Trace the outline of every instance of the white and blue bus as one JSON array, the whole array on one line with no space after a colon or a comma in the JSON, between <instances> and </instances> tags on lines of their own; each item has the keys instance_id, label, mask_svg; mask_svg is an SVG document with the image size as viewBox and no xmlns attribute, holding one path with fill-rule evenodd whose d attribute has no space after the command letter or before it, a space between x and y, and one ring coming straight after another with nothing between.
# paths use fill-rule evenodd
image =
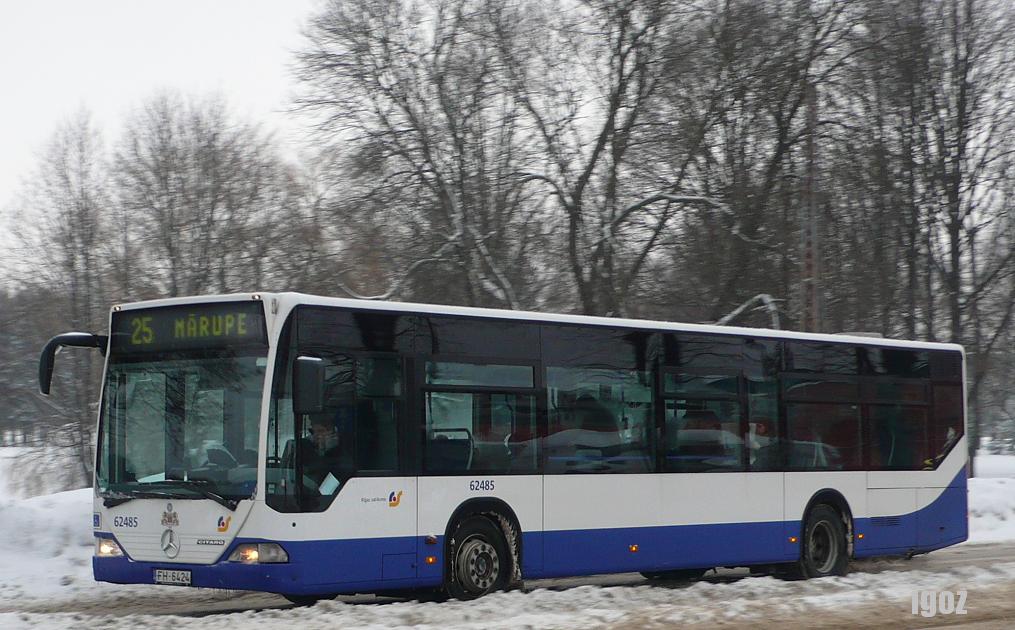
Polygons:
<instances>
[{"instance_id":1,"label":"white and blue bus","mask_svg":"<svg viewBox=\"0 0 1015 630\"><path fill-rule=\"evenodd\" d=\"M536 578L634 572L653 578L695 577L714 567L741 567L813 577L844 574L851 558L925 553L967 539L966 455L963 348L955 345L634 320L338 299L268 293L151 301L113 307L108 336L73 332L51 339L40 360L40 388L49 392L55 352L61 346L95 346L107 356L97 432L94 490L95 579L108 582L169 584L275 592L298 601L345 593L436 588L456 598L470 598Z\"/></svg>"}]
</instances>

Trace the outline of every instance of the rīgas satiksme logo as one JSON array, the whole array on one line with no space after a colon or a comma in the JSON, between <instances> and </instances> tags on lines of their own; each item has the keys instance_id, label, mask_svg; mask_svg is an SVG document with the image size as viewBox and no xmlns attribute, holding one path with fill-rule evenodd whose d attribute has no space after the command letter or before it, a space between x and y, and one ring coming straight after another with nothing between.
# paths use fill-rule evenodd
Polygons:
<instances>
[{"instance_id":1,"label":"r\u012bgas satiksme logo","mask_svg":"<svg viewBox=\"0 0 1015 630\"><path fill-rule=\"evenodd\" d=\"M374 504L386 502L389 507L394 508L399 507L403 494L403 490L391 491L387 497L382 496L370 497L361 497L361 501L365 504Z\"/></svg>"}]
</instances>

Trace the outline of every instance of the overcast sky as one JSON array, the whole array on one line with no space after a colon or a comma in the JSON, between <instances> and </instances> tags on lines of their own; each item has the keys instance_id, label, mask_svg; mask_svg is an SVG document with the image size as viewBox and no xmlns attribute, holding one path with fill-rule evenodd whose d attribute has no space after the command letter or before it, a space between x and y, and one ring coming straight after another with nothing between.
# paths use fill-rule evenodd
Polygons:
<instances>
[{"instance_id":1,"label":"overcast sky","mask_svg":"<svg viewBox=\"0 0 1015 630\"><path fill-rule=\"evenodd\" d=\"M285 112L294 85L290 75L292 52L301 46L301 26L322 0L0 0L0 210L10 205L22 180L34 169L36 158L57 125L83 107L89 109L111 143L125 115L153 92L166 88L197 94L220 93L237 113L263 122L287 137L297 135L298 127Z\"/></svg>"}]
</instances>

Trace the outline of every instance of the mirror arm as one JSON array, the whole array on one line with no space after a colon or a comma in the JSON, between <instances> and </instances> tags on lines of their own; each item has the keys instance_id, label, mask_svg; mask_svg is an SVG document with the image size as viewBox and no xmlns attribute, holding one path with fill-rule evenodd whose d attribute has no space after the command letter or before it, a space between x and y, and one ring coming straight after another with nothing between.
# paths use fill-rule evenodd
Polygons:
<instances>
[{"instance_id":1,"label":"mirror arm","mask_svg":"<svg viewBox=\"0 0 1015 630\"><path fill-rule=\"evenodd\" d=\"M44 347L40 356L38 377L40 394L48 396L50 394L55 356L62 347L76 347L97 348L104 357L107 353L108 343L108 336L89 333L71 332L58 335L51 338Z\"/></svg>"}]
</instances>

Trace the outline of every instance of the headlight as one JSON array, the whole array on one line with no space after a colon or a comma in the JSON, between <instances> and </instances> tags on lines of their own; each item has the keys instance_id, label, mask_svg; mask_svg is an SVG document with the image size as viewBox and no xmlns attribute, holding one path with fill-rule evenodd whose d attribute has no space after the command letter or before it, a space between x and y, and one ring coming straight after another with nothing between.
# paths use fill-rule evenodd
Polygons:
<instances>
[{"instance_id":1,"label":"headlight","mask_svg":"<svg viewBox=\"0 0 1015 630\"><path fill-rule=\"evenodd\" d=\"M111 558L124 556L124 552L116 541L110 538L95 538L95 556L102 558Z\"/></svg>"},{"instance_id":2,"label":"headlight","mask_svg":"<svg viewBox=\"0 0 1015 630\"><path fill-rule=\"evenodd\" d=\"M229 562L240 562L245 564L286 563L289 561L287 552L279 545L274 543L246 543L238 546L229 557Z\"/></svg>"}]
</instances>

